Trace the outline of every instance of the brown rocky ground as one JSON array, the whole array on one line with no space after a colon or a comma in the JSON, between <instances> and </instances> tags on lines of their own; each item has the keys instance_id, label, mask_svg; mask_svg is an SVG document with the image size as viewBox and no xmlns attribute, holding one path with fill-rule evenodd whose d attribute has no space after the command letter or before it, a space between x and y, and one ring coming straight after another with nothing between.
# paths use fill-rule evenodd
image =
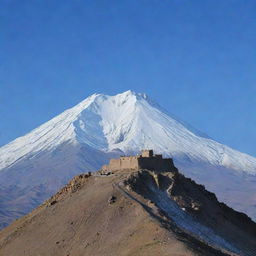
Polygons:
<instances>
[{"instance_id":1,"label":"brown rocky ground","mask_svg":"<svg viewBox=\"0 0 256 256\"><path fill-rule=\"evenodd\" d=\"M0 256L59 256L99 256L151 256L159 255L163 256L200 255L208 256L229 255L256 255L256 224L245 215L236 212L222 204L218 203L215 196L190 180L177 173L166 173L158 174L145 170L138 172L129 170L101 176L100 172L92 175L84 174L77 176L66 186L54 196L28 215L16 221L0 232ZM198 222L211 228L215 228L217 233L238 247L241 253L233 253L225 249L209 245L185 230L178 227L163 209L157 198L159 191L165 192L188 214Z\"/></svg>"}]
</instances>

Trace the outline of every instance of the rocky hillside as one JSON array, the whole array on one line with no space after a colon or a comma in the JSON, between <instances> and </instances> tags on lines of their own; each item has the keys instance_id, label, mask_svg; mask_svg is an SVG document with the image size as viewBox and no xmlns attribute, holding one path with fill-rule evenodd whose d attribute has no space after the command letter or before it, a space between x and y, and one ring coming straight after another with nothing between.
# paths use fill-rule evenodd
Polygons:
<instances>
[{"instance_id":1,"label":"rocky hillside","mask_svg":"<svg viewBox=\"0 0 256 256\"><path fill-rule=\"evenodd\" d=\"M157 173L147 170L134 171L129 170L112 173L99 172L82 174L72 179L68 185L64 187L56 194L28 215L16 221L0 232L0 255L5 256L9 255L16 256L24 255L28 256L41 255L68 256L75 255L79 256L104 255L108 256L121 255L131 256L136 255L162 255L201 255L205 256L228 255L240 255L251 256L256 255L256 224L244 214L236 212L224 204L217 201L215 195L205 190L203 186L199 185L177 172L161 172Z\"/></svg>"}]
</instances>

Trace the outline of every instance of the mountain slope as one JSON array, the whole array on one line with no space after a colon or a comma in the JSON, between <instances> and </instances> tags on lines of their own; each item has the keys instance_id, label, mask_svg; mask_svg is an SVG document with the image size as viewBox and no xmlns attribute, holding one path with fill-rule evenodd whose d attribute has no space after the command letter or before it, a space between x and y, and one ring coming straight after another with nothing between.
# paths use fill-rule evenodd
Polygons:
<instances>
[{"instance_id":1,"label":"mountain slope","mask_svg":"<svg viewBox=\"0 0 256 256\"><path fill-rule=\"evenodd\" d=\"M138 151L142 148L154 148L155 151L163 152L174 155L185 155L190 158L215 165L219 165L238 170L242 170L248 173L256 174L256 159L248 155L241 153L208 138L202 137L200 132L194 133L188 128L172 117L168 115L155 103L150 100L145 95L137 94L130 91L114 96L109 96L98 94L94 94L76 106L66 111L55 118L29 133L28 135L21 137L1 148L0 153L0 168L2 169L10 166L20 161L25 157L29 155L35 156L36 152L51 151L63 143L80 143L85 144L95 149L103 151L110 151L117 148L125 152L134 151Z\"/></svg>"},{"instance_id":2,"label":"mountain slope","mask_svg":"<svg viewBox=\"0 0 256 256\"><path fill-rule=\"evenodd\" d=\"M137 153L143 148L152 148L157 153L164 153L164 155L173 157L175 163L181 171L217 194L218 198L238 210L245 212L256 219L256 199L255 195L256 173L256 159L232 149L213 140L166 113L161 107L145 95L128 91L121 94L110 96L99 94L92 95L74 107L68 110L27 134L0 148L0 184L6 188L5 193L9 193L10 201L16 202L17 195L7 187L16 186L21 190L25 188L33 190L33 187L42 185L53 193L69 180L73 176L85 170L97 170L112 157L120 155ZM24 192L24 196L29 196L29 192ZM23 208L17 211L23 212ZM4 205L0 203L0 208Z\"/></svg>"},{"instance_id":3,"label":"mountain slope","mask_svg":"<svg viewBox=\"0 0 256 256\"><path fill-rule=\"evenodd\" d=\"M8 227L0 232L0 255L20 256L21 252L28 256L37 255L125 255L129 256L156 255L188 255L217 256L237 255L250 256L255 255L256 225L245 215L234 211L223 204L219 204L214 194L207 192L203 187L196 184L178 173L167 172L157 173L147 170L136 171L132 170L123 170L107 176L98 172L92 175L88 174L82 174L72 179L69 184L62 189L54 196L30 214L18 220Z\"/></svg>"}]
</instances>

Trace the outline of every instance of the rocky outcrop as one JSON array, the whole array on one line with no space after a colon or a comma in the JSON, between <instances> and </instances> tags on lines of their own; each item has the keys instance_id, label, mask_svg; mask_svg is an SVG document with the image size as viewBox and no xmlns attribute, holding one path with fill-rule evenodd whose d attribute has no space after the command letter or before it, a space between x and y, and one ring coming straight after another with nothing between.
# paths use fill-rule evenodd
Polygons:
<instances>
[{"instance_id":1,"label":"rocky outcrop","mask_svg":"<svg viewBox=\"0 0 256 256\"><path fill-rule=\"evenodd\" d=\"M213 245L222 247L235 253L239 253L244 252L240 255L256 255L256 223L251 220L246 214L235 211L223 203L219 202L214 194L206 190L204 186L196 184L192 179L184 177L181 173L157 173L147 170L142 170L136 173L132 173L129 178L124 182L128 190L132 190L149 200L152 204L156 206L166 218L175 222L183 230L197 235L202 234L201 238L206 237L205 242ZM219 243L220 238L226 240Z\"/></svg>"},{"instance_id":2,"label":"rocky outcrop","mask_svg":"<svg viewBox=\"0 0 256 256\"><path fill-rule=\"evenodd\" d=\"M88 178L91 176L91 172L89 172L87 173L81 174L76 176L65 186L53 196L49 199L42 205L46 205L49 206L53 205L59 201L64 198L69 194L73 193L80 189L88 182Z\"/></svg>"}]
</instances>

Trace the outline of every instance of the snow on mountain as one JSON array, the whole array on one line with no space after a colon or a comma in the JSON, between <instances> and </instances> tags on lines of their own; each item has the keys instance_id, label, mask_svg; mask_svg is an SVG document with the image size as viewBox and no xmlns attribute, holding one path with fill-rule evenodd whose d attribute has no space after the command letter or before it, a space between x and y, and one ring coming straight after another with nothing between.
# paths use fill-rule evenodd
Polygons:
<instances>
[{"instance_id":1,"label":"snow on mountain","mask_svg":"<svg viewBox=\"0 0 256 256\"><path fill-rule=\"evenodd\" d=\"M0 149L0 169L6 168L17 161L20 161L29 154L47 150L52 150L64 142L87 144L93 148L106 152L115 149L119 149L126 153L133 152L137 152L144 148L152 148L157 152L165 153L174 157L181 155L186 155L189 159L226 167L254 174L256 173L256 159L246 154L239 152L208 138L202 137L197 132L195 133L175 119L166 113L156 104L147 98L146 94L137 94L128 90L127 92L114 96L110 96L99 94L94 94L76 106L64 112L28 134L13 141Z\"/></svg>"},{"instance_id":2,"label":"snow on mountain","mask_svg":"<svg viewBox=\"0 0 256 256\"><path fill-rule=\"evenodd\" d=\"M51 191L55 191L75 174L84 171L97 169L110 158L122 154L132 154L137 153L142 149L153 149L157 153L162 153L166 156L173 157L176 165L181 171L217 194L218 198L238 210L243 211L256 219L256 199L254 195L256 180L256 159L246 154L237 151L217 142L170 115L156 103L143 94L137 94L131 91L122 93L112 96L100 94L94 94L72 108L67 110L61 114L25 135L0 148L0 184L20 186L25 187L43 184L48 187Z\"/></svg>"}]
</instances>

